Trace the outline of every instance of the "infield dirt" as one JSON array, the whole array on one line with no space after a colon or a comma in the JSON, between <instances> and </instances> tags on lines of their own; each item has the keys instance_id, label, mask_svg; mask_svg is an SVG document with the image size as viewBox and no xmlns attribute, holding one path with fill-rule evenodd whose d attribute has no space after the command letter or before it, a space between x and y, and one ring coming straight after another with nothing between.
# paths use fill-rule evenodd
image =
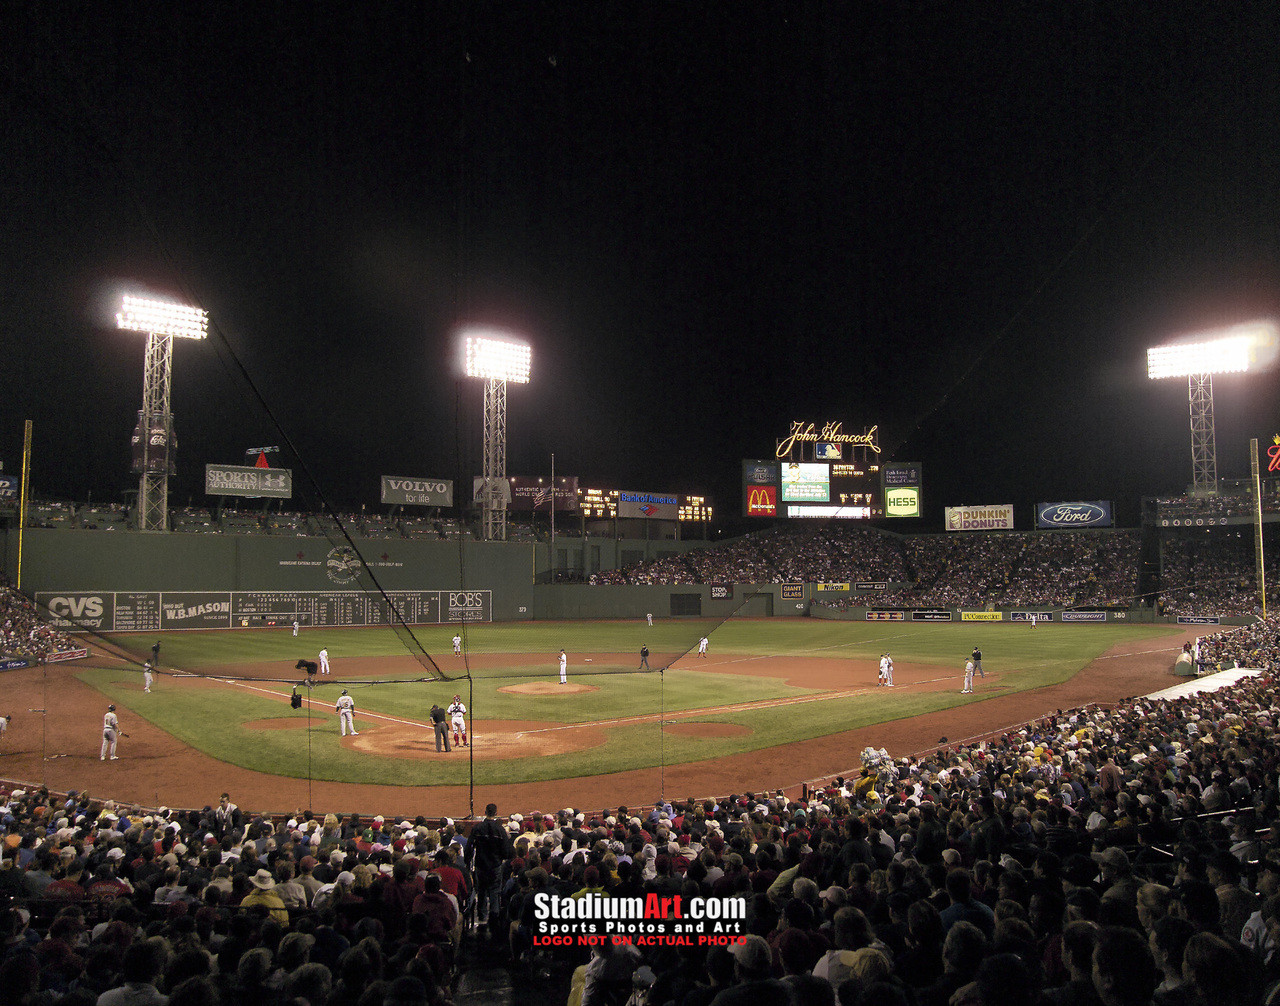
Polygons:
<instances>
[{"instance_id":1,"label":"infield dirt","mask_svg":"<svg viewBox=\"0 0 1280 1006\"><path fill-rule=\"evenodd\" d=\"M859 752L866 746L884 747L896 756L931 748L944 736L951 742L998 733L1064 707L1114 702L1170 685L1173 654L1191 637L1184 632L1118 644L1059 686L1002 694L944 711L797 742L785 739L785 710L779 705L778 745L740 755L655 768L518 785L414 787L312 781L249 771L217 760L190 747L121 706L121 718L130 737L120 741L120 761L99 762L100 725L106 702L102 694L75 678L75 664L13 671L3 674L5 710L14 717L0 750L0 771L7 780L26 785L46 784L55 791L82 790L141 806L203 807L227 790L241 807L287 813L303 808L328 811L462 817L492 801L505 813L570 806L594 810L652 803L656 797L715 796L748 789L798 789L802 782L822 781L857 770ZM605 742L609 722L585 725L481 720L470 725L476 746L437 754L430 727L403 721L375 723L339 743L380 754L413 759L530 757L583 750ZM727 658L702 664L719 673L769 674L820 692L848 695L876 689L872 662L801 658ZM897 687L933 689L959 688L958 670L902 663L894 668ZM708 709L666 716L665 730L686 735L723 736L717 731L747 728L698 720ZM542 681L513 686L571 694L591 685ZM301 729L304 719L256 720L249 729ZM999 689L999 675L991 674L978 682L978 691ZM354 660L344 664L344 676L369 672ZM494 654L487 660L510 663L512 658Z\"/></svg>"}]
</instances>

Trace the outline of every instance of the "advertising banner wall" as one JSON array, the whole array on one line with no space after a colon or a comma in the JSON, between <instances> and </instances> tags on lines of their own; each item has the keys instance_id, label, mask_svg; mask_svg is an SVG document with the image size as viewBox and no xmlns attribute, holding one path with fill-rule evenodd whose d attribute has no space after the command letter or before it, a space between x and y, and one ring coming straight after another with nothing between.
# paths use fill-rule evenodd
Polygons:
<instances>
[{"instance_id":1,"label":"advertising banner wall","mask_svg":"<svg viewBox=\"0 0 1280 1006\"><path fill-rule=\"evenodd\" d=\"M777 488L773 486L757 486L753 485L747 487L746 498L746 516L767 517L776 517L778 512L777 505Z\"/></svg>"},{"instance_id":2,"label":"advertising banner wall","mask_svg":"<svg viewBox=\"0 0 1280 1006\"><path fill-rule=\"evenodd\" d=\"M865 621L904 621L905 617L904 612L900 610L869 610L865 612Z\"/></svg>"},{"instance_id":3,"label":"advertising banner wall","mask_svg":"<svg viewBox=\"0 0 1280 1006\"><path fill-rule=\"evenodd\" d=\"M970 622L999 622L1003 620L1003 613L996 611L961 611L961 621Z\"/></svg>"},{"instance_id":4,"label":"advertising banner wall","mask_svg":"<svg viewBox=\"0 0 1280 1006\"><path fill-rule=\"evenodd\" d=\"M731 600L734 595L734 585L730 583L710 583L710 598L713 600Z\"/></svg>"},{"instance_id":5,"label":"advertising banner wall","mask_svg":"<svg viewBox=\"0 0 1280 1006\"><path fill-rule=\"evenodd\" d=\"M1037 622L1050 622L1054 620L1054 613L1046 611L1029 612L1027 611L1013 611L1008 613L1009 621L1014 622L1029 622L1034 619Z\"/></svg>"},{"instance_id":6,"label":"advertising banner wall","mask_svg":"<svg viewBox=\"0 0 1280 1006\"><path fill-rule=\"evenodd\" d=\"M803 583L784 583L780 585L781 587L781 593L780 595L783 600L799 600L803 599Z\"/></svg>"},{"instance_id":7,"label":"advertising banner wall","mask_svg":"<svg viewBox=\"0 0 1280 1006\"><path fill-rule=\"evenodd\" d=\"M881 470L881 475L885 501L885 515L891 517L917 517L921 516L922 502L921 492L922 480L922 464L918 462L886 463Z\"/></svg>"},{"instance_id":8,"label":"advertising banner wall","mask_svg":"<svg viewBox=\"0 0 1280 1006\"><path fill-rule=\"evenodd\" d=\"M948 532L955 531L1005 529L1014 529L1013 504L989 506L961 506L944 508L945 528Z\"/></svg>"},{"instance_id":9,"label":"advertising banner wall","mask_svg":"<svg viewBox=\"0 0 1280 1006\"><path fill-rule=\"evenodd\" d=\"M944 609L920 609L911 611L911 620L922 622L948 622L952 621L952 614L950 610Z\"/></svg>"},{"instance_id":10,"label":"advertising banner wall","mask_svg":"<svg viewBox=\"0 0 1280 1006\"><path fill-rule=\"evenodd\" d=\"M1039 503L1036 507L1036 527L1043 529L1071 529L1113 526L1113 511L1111 501L1081 501L1079 502Z\"/></svg>"},{"instance_id":11,"label":"advertising banner wall","mask_svg":"<svg viewBox=\"0 0 1280 1006\"><path fill-rule=\"evenodd\" d=\"M451 507L453 503L453 480L432 478L417 478L382 475L381 480L381 503L391 505L414 505L444 507Z\"/></svg>"},{"instance_id":12,"label":"advertising banner wall","mask_svg":"<svg viewBox=\"0 0 1280 1006\"><path fill-rule=\"evenodd\" d=\"M198 593L166 593L162 595L160 629L170 629L225 628L231 626L231 598L227 593L202 592Z\"/></svg>"},{"instance_id":13,"label":"advertising banner wall","mask_svg":"<svg viewBox=\"0 0 1280 1006\"><path fill-rule=\"evenodd\" d=\"M18 498L20 490L20 482L19 477L0 475L0 499L15 500Z\"/></svg>"},{"instance_id":14,"label":"advertising banner wall","mask_svg":"<svg viewBox=\"0 0 1280 1006\"><path fill-rule=\"evenodd\" d=\"M668 493L637 492L621 490L618 495L618 517L623 518L642 518L668 520L677 520L679 515L679 500L677 495Z\"/></svg>"},{"instance_id":15,"label":"advertising banner wall","mask_svg":"<svg viewBox=\"0 0 1280 1006\"><path fill-rule=\"evenodd\" d=\"M97 631L146 631L286 625L296 619L309 626L357 626L389 624L389 606L380 595L354 590L334 591L137 592L133 593L91 592L35 593L36 602L51 611L53 625L67 630L90 629ZM403 620L410 624L439 624L492 621L492 592L488 590L442 590L438 591L387 591L388 596Z\"/></svg>"},{"instance_id":16,"label":"advertising banner wall","mask_svg":"<svg viewBox=\"0 0 1280 1006\"><path fill-rule=\"evenodd\" d=\"M510 487L509 507L513 510L550 512L553 496L549 477L511 476L508 480ZM579 485L577 476L556 477L554 500L556 512L576 512L579 508Z\"/></svg>"},{"instance_id":17,"label":"advertising banner wall","mask_svg":"<svg viewBox=\"0 0 1280 1006\"><path fill-rule=\"evenodd\" d=\"M266 497L288 499L292 498L292 470L286 469L206 464L205 492L209 495L224 495L254 497Z\"/></svg>"},{"instance_id":18,"label":"advertising banner wall","mask_svg":"<svg viewBox=\"0 0 1280 1006\"><path fill-rule=\"evenodd\" d=\"M1104 622L1108 619L1105 611L1072 611L1068 610L1061 613L1061 620L1064 622Z\"/></svg>"}]
</instances>

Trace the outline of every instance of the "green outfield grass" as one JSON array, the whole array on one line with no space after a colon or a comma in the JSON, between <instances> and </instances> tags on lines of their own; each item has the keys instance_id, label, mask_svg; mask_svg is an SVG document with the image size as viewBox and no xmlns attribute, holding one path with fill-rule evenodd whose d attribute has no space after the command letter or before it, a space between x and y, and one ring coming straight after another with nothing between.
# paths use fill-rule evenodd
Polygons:
<instances>
[{"instance_id":1,"label":"green outfield grass","mask_svg":"<svg viewBox=\"0 0 1280 1006\"><path fill-rule=\"evenodd\" d=\"M195 688L190 680L161 675L152 694L143 696L137 671L87 667L79 676L121 706L125 716L141 716L185 742L221 760L258 771L314 779L409 785L462 784L469 778L466 756L413 758L379 757L340 746L333 703L344 685L353 693L361 730L380 728L372 713L425 723L432 702L444 705L458 691L478 719L574 724L642 717L647 719L607 725L604 744L566 755L475 762L476 783L539 781L720 757L931 712L995 695L1061 682L1118 641L1169 634L1169 626L964 624L924 625L776 619L727 621L661 620L651 628L641 621L469 625L465 633L467 651L487 666L474 669L471 681L385 681L425 676L426 671L401 659L407 654L401 638L387 629L307 629L296 640L288 629L183 633L162 636L161 665L214 676L234 665L277 663L279 677L296 678L293 662L326 646L340 675L346 658L396 657L395 667L348 683L324 679L313 691L313 727L264 731L244 725L261 719L306 718L266 692L288 694L290 686L263 682ZM814 693L775 677L718 673L688 656L665 673L635 673L631 658L585 662L582 654L630 654L646 643L654 669L695 647L705 632L714 657L733 657L736 671L771 657L818 657L873 662L887 650L897 662L938 665L958 678L972 646L981 646L988 671L1000 671L1000 685L989 684L975 695L906 689L794 703L784 701ZM722 738L677 735L660 729L656 714L702 709L701 721L740 724L751 732ZM510 694L499 689L537 677L556 680L556 655L562 646L569 652L571 680L592 686L593 691L550 695ZM463 672L463 663L451 654L452 628L429 627L414 633L450 674ZM156 636L118 636L115 642L143 658ZM873 682L866 669L850 664L850 688ZM760 708L726 710L715 707L760 701ZM423 744L432 744L431 731L423 729Z\"/></svg>"}]
</instances>

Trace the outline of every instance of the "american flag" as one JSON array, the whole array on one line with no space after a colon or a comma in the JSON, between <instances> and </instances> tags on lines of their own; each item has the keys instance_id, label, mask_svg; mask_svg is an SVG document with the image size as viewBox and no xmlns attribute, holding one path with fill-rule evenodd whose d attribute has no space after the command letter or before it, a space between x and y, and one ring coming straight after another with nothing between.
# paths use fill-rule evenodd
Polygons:
<instances>
[{"instance_id":1,"label":"american flag","mask_svg":"<svg viewBox=\"0 0 1280 1006\"><path fill-rule=\"evenodd\" d=\"M540 506L546 504L550 504L552 497L552 492L550 488L539 488L534 497L533 504L535 509Z\"/></svg>"}]
</instances>

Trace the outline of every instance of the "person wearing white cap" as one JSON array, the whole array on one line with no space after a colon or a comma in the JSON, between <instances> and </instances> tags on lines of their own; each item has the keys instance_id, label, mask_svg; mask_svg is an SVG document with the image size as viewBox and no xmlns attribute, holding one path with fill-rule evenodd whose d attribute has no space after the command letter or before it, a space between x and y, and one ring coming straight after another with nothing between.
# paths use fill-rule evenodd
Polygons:
<instances>
[{"instance_id":1,"label":"person wearing white cap","mask_svg":"<svg viewBox=\"0 0 1280 1006\"><path fill-rule=\"evenodd\" d=\"M347 688L343 690L335 706L335 712L339 715L341 736L346 736L349 729L352 736L358 736L358 732L355 730L353 717L355 706L354 701L349 694Z\"/></svg>"},{"instance_id":2,"label":"person wearing white cap","mask_svg":"<svg viewBox=\"0 0 1280 1006\"><path fill-rule=\"evenodd\" d=\"M561 684L567 684L567 654L563 647L559 653L559 676Z\"/></svg>"},{"instance_id":3,"label":"person wearing white cap","mask_svg":"<svg viewBox=\"0 0 1280 1006\"><path fill-rule=\"evenodd\" d=\"M103 720L103 738L100 753L100 760L107 760L109 755L110 760L117 760L117 744L120 733L119 723L114 704L110 704Z\"/></svg>"}]
</instances>

